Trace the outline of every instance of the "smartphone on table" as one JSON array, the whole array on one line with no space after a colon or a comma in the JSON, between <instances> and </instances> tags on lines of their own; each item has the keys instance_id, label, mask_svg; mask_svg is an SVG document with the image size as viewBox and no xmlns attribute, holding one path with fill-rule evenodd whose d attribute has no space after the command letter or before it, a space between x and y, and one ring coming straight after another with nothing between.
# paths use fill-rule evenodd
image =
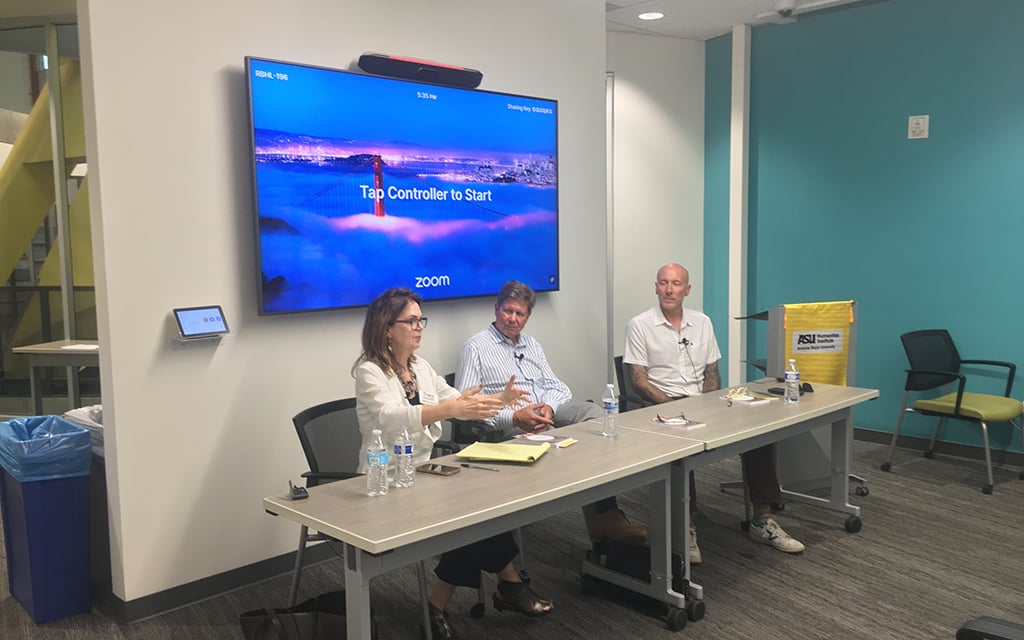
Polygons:
<instances>
[{"instance_id":1,"label":"smartphone on table","mask_svg":"<svg viewBox=\"0 0 1024 640\"><path fill-rule=\"evenodd\" d=\"M424 463L416 467L416 470L420 472L438 475L447 476L454 475L460 471L459 467L452 466L434 463Z\"/></svg>"}]
</instances>

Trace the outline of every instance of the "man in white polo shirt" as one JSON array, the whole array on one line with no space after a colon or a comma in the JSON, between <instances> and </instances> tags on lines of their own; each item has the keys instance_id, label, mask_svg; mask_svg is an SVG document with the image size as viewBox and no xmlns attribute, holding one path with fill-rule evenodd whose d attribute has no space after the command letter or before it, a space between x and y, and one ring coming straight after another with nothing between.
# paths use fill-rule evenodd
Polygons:
<instances>
[{"instance_id":1,"label":"man in white polo shirt","mask_svg":"<svg viewBox=\"0 0 1024 640\"><path fill-rule=\"evenodd\" d=\"M710 319L703 313L683 308L683 301L690 292L689 273L684 267L673 263L659 268L655 285L658 305L632 318L627 325L623 360L634 389L653 404L719 390L722 384L717 362L721 356ZM741 456L754 514L748 533L751 539L787 553L798 553L804 551L804 545L787 534L771 515L771 504L781 502L781 492L776 473L776 452L773 444L746 453ZM701 557L696 542L696 533L691 524L691 563L700 563ZM694 483L691 475L691 504L695 504Z\"/></svg>"}]
</instances>

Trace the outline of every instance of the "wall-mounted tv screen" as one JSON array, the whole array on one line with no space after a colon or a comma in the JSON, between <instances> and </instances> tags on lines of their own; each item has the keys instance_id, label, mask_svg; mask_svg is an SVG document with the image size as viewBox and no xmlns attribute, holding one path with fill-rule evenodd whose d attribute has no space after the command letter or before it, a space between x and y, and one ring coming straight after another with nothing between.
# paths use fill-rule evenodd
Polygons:
<instances>
[{"instance_id":1,"label":"wall-mounted tv screen","mask_svg":"<svg viewBox=\"0 0 1024 640\"><path fill-rule=\"evenodd\" d=\"M260 285L260 314L273 314L366 305L387 287L408 287L430 300L492 295L509 279L521 280L539 292L559 289L558 214L557 101L488 91L460 89L250 57L246 58L250 106Z\"/></svg>"}]
</instances>

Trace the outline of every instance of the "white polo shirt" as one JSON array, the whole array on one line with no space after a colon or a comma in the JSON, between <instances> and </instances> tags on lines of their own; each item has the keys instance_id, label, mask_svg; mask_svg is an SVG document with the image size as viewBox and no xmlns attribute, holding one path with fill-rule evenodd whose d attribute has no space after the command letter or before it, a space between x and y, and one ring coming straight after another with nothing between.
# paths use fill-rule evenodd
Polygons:
<instances>
[{"instance_id":1,"label":"white polo shirt","mask_svg":"<svg viewBox=\"0 0 1024 640\"><path fill-rule=\"evenodd\" d=\"M709 317L701 312L684 309L681 328L678 332L665 317L659 305L631 318L627 325L623 363L646 366L648 379L654 386L670 397L700 395L703 383L705 367L720 360L721 355Z\"/></svg>"}]
</instances>

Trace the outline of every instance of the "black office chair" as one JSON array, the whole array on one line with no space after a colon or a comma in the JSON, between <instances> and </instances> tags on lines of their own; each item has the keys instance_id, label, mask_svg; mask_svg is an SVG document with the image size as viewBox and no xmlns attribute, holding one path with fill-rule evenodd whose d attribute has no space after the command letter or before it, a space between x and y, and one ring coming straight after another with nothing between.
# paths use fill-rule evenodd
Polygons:
<instances>
[{"instance_id":1,"label":"black office chair","mask_svg":"<svg viewBox=\"0 0 1024 640\"><path fill-rule=\"evenodd\" d=\"M333 481L361 476L357 471L360 459L362 438L358 426L355 398L345 398L315 405L295 415L292 420L310 470L303 474L307 489ZM332 546L337 540L325 534L310 531L304 524L300 529L300 533L289 597L289 606L294 606L297 600L305 550L309 542L325 542L340 556L340 550Z\"/></svg>"},{"instance_id":2,"label":"black office chair","mask_svg":"<svg viewBox=\"0 0 1024 640\"><path fill-rule=\"evenodd\" d=\"M308 489L331 481L356 477L360 454L361 438L355 412L356 402L354 398L346 398L313 406L295 415L292 419L310 470L303 474ZM310 533L307 526L301 526L288 604L293 607L297 600L299 582L303 566L304 553L308 542L324 541L330 544L337 540L319 532ZM340 556L340 551L331 547Z\"/></svg>"},{"instance_id":3,"label":"black office chair","mask_svg":"<svg viewBox=\"0 0 1024 640\"><path fill-rule=\"evenodd\" d=\"M623 356L615 356L613 360L620 395L619 402L619 411L623 412L647 406L651 404L638 393L634 388L630 377L623 361Z\"/></svg>"},{"instance_id":4,"label":"black office chair","mask_svg":"<svg viewBox=\"0 0 1024 640\"><path fill-rule=\"evenodd\" d=\"M357 471L361 455L362 439L357 419L355 398L345 398L315 405L297 414L292 419L310 470L302 474L308 488L334 481L361 476ZM300 533L289 598L289 606L294 606L297 601L298 591L303 565L304 553L308 542L325 541L337 555L341 556L340 550L334 547L336 539L319 532L310 532L307 526L301 525ZM429 617L425 565L421 560L417 565L417 569L424 623L429 629Z\"/></svg>"},{"instance_id":5,"label":"black office chair","mask_svg":"<svg viewBox=\"0 0 1024 640\"><path fill-rule=\"evenodd\" d=\"M357 471L362 453L362 438L357 420L355 398L345 398L316 405L305 410L293 417L293 422L310 470L302 474L308 488L333 481L361 476ZM294 606L297 601L305 548L309 542L325 541L338 556L342 553L332 545L338 540L319 532L310 533L308 527L304 525L300 527L300 534L289 597L289 606ZM429 618L425 564L421 561L416 564L425 626L429 627ZM432 457L456 453L460 447L457 443L439 439L433 446ZM481 617L485 611L483 587L478 592L478 602L471 610L472 617Z\"/></svg>"},{"instance_id":6,"label":"black office chair","mask_svg":"<svg viewBox=\"0 0 1024 640\"><path fill-rule=\"evenodd\" d=\"M993 478L987 425L991 423L1008 422L1017 427L1024 408L1021 402L1010 397L1016 370L1015 364L1006 361L962 359L947 329L915 331L903 334L901 340L911 368L907 372L902 406L891 442L888 461L881 465L882 471L890 471L894 450L906 412L937 417L936 426L929 445L923 454L927 458L932 458L943 419L952 418L981 425L987 471L987 482L982 489L984 494L992 494ZM1006 386L1004 396L965 392L967 377L962 371L962 365L1006 368ZM911 407L907 407L909 393L933 390L944 386L944 396L916 400ZM957 392L951 392L953 382L957 382ZM1019 476L1024 481L1024 471Z\"/></svg>"},{"instance_id":7,"label":"black office chair","mask_svg":"<svg viewBox=\"0 0 1024 640\"><path fill-rule=\"evenodd\" d=\"M1024 640L1024 624L1012 622L1007 620L984 616L965 622L958 630L955 637L956 640Z\"/></svg>"},{"instance_id":8,"label":"black office chair","mask_svg":"<svg viewBox=\"0 0 1024 640\"><path fill-rule=\"evenodd\" d=\"M481 421L452 418L449 422L451 429L450 440L455 444L460 447L479 441L486 442L501 442L504 438L493 427ZM444 376L448 385L454 387L456 374L452 372Z\"/></svg>"}]
</instances>

